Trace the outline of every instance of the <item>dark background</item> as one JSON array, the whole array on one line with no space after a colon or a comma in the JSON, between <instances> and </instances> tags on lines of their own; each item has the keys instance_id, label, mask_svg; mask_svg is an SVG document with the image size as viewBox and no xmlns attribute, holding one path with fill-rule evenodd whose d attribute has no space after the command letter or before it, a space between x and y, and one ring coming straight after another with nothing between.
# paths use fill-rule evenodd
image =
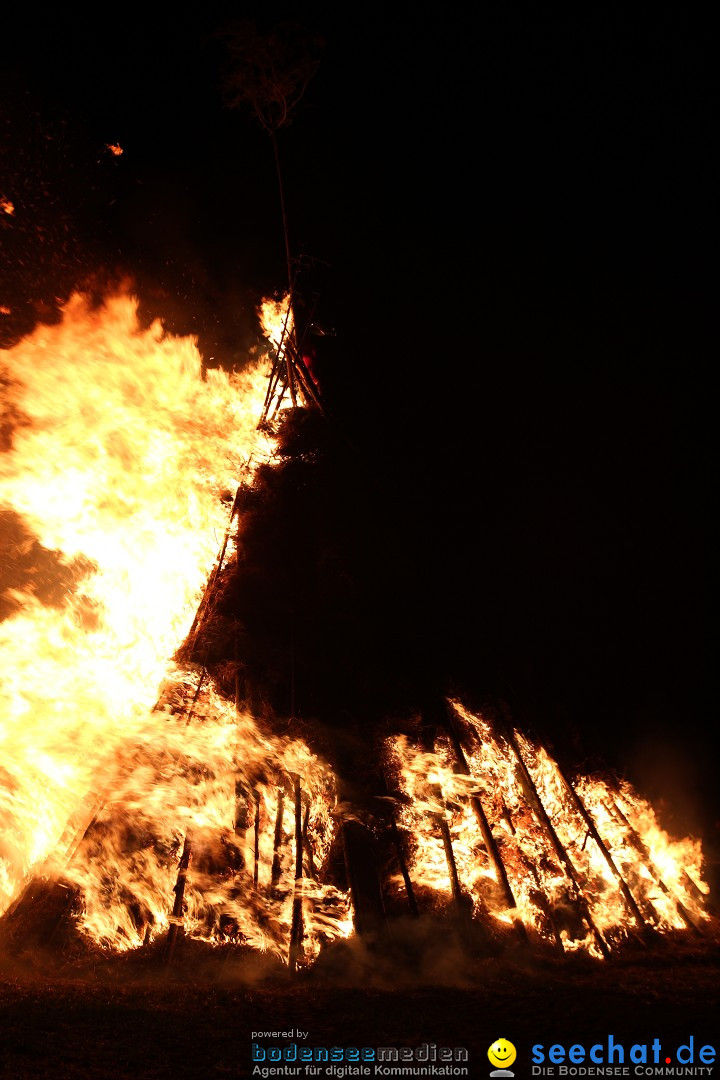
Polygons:
<instances>
[{"instance_id":1,"label":"dark background","mask_svg":"<svg viewBox=\"0 0 720 1080\"><path fill-rule=\"evenodd\" d=\"M409 612L402 649L434 656L439 676L471 692L510 694L524 717L577 763L603 764L626 773L654 799L670 829L702 831L714 859L718 822L709 666L709 540L714 327L709 318L716 240L716 103L705 28L677 5L657 4L648 13L613 6L561 14L491 2L474 11L426 4L279 7L207 4L197 11L122 9L115 22L50 12L4 20L0 85L0 193L17 206L0 224L3 343L12 344L89 273L132 273L149 314L160 313L177 332L198 334L208 363L238 364L258 335L254 305L287 281L271 141L249 114L223 105L223 45L213 34L233 18L258 15L266 25L291 17L326 40L322 62L295 117L279 138L293 254L303 258L305 288L318 298L317 318L336 333L321 343L319 360L331 412L356 449L369 481L356 492L372 551L380 516L394 531L377 573L395 586L376 597L378 626L393 620L398 604Z\"/></svg>"}]
</instances>

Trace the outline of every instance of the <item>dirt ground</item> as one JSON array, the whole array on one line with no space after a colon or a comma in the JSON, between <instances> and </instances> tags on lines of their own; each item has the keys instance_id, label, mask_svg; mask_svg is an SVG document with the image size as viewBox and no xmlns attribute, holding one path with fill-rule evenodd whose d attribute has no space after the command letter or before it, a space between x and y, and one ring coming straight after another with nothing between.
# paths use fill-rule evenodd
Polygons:
<instances>
[{"instance_id":1,"label":"dirt ground","mask_svg":"<svg viewBox=\"0 0 720 1080\"><path fill-rule=\"evenodd\" d=\"M313 1047L448 1047L468 1050L468 1077L488 1076L487 1048L498 1038L509 1039L517 1049L515 1077L532 1076L531 1048L536 1045L607 1044L609 1036L625 1046L626 1062L631 1046L660 1040L664 1060L692 1038L696 1065L700 1046L718 1043L720 939L663 942L600 962L577 956L560 958L515 952L470 960L433 930L431 942L374 950L356 943L330 948L315 966L292 975L278 962L259 956L183 944L170 967L164 967L157 952L111 958L100 954L69 961L35 952L0 958L0 1076L22 1080L35 1077L92 1078L240 1077L253 1075L252 1044L281 1046L293 1041ZM258 1032L294 1032L293 1038L263 1038ZM319 1078L333 1075L323 1066Z\"/></svg>"}]
</instances>

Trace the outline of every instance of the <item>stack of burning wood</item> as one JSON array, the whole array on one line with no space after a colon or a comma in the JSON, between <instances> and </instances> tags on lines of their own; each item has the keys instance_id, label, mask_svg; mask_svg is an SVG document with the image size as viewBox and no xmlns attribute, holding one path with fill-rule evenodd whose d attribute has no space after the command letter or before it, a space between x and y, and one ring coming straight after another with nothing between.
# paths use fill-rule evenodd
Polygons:
<instances>
[{"instance_id":1,"label":"stack of burning wood","mask_svg":"<svg viewBox=\"0 0 720 1080\"><path fill-rule=\"evenodd\" d=\"M59 927L76 926L94 943L112 951L157 946L166 965L176 960L179 943L190 939L271 953L294 972L308 966L332 943L355 933L370 943L387 941L400 919L443 918L460 928L471 952L515 948L562 954L582 951L603 959L628 946L643 947L659 934L699 937L715 932L699 840L673 840L663 831L650 805L626 782L610 776L569 778L540 741L520 732L501 703L473 713L458 700L437 696L399 721L382 718L364 726L346 711L341 721L297 714L294 687L285 712L262 700L263 689L245 664L246 629L236 608L233 589L247 569L243 562L246 522L258 497L256 479L248 475L237 489L225 536L189 634L175 657L175 672L158 699L150 738L120 762L103 790L91 793L48 864L35 872L2 918L5 944L60 941ZM319 394L286 321L278 340L260 423L273 423L283 399L323 412Z\"/></svg>"}]
</instances>

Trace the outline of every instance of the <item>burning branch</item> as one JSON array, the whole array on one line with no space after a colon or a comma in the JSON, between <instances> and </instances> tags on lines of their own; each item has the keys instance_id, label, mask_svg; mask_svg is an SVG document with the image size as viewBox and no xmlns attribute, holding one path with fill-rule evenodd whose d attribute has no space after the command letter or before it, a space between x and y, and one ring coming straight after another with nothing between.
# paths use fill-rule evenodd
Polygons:
<instances>
[{"instance_id":1,"label":"burning branch","mask_svg":"<svg viewBox=\"0 0 720 1080\"><path fill-rule=\"evenodd\" d=\"M477 818L486 851L495 871L496 878L508 909L517 910L517 903L506 870L478 793L474 792L470 796L470 802ZM469 776L470 770L459 738L451 704L448 701L446 710L447 722L456 761L456 767L462 775ZM526 944L527 936L524 925L520 919L514 918L513 922L518 936Z\"/></svg>"},{"instance_id":2,"label":"burning branch","mask_svg":"<svg viewBox=\"0 0 720 1080\"><path fill-rule=\"evenodd\" d=\"M290 942L289 967L291 971L295 971L299 963L302 949L303 927L303 842L302 797L300 779L297 775L294 779L295 824L295 868L292 915Z\"/></svg>"},{"instance_id":3,"label":"burning branch","mask_svg":"<svg viewBox=\"0 0 720 1080\"><path fill-rule=\"evenodd\" d=\"M536 787L519 748L515 733L510 727L506 733L506 738L515 755L519 769L520 782L533 811L544 830L557 857L571 885L573 897L587 924L603 957L608 958L610 954L609 948L594 919L571 860L565 847L562 843L541 801Z\"/></svg>"},{"instance_id":4,"label":"burning branch","mask_svg":"<svg viewBox=\"0 0 720 1080\"><path fill-rule=\"evenodd\" d=\"M674 904L675 908L688 929L699 935L699 929L678 897L673 894L655 868L649 851L615 801L610 800L604 804L609 814L614 817L625 830L629 841L642 858L644 866L663 893Z\"/></svg>"}]
</instances>

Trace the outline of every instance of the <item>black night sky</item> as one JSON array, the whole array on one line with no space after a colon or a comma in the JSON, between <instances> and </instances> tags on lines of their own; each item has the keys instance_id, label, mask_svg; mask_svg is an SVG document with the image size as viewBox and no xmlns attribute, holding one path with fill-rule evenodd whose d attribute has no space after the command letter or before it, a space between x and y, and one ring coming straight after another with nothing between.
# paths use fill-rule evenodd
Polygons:
<instances>
[{"instance_id":1,"label":"black night sky","mask_svg":"<svg viewBox=\"0 0 720 1080\"><path fill-rule=\"evenodd\" d=\"M709 668L709 516L713 481L709 310L716 246L716 107L707 36L690 11L660 2L644 13L626 5L576 6L566 11L492 3L475 6L416 4L275 8L209 3L194 11L118 10L117 22L50 12L4 24L0 81L0 192L24 209L0 235L0 301L15 312L4 343L26 329L56 294L99 267L132 271L146 303L180 332L198 333L207 358L232 365L255 339L254 304L287 280L271 143L249 114L224 107L220 87L224 47L214 34L235 17L292 18L325 39L323 59L292 124L279 135L291 238L322 323L336 329L320 356L332 411L363 460L369 483L356 491L371 539L379 513L392 519L395 539L381 573L397 585L387 604L408 604L414 625L451 680L480 692L512 693L534 725L576 756L624 770L664 805L671 821L712 834L716 804ZM110 142L124 147L119 159L104 150Z\"/></svg>"}]
</instances>

